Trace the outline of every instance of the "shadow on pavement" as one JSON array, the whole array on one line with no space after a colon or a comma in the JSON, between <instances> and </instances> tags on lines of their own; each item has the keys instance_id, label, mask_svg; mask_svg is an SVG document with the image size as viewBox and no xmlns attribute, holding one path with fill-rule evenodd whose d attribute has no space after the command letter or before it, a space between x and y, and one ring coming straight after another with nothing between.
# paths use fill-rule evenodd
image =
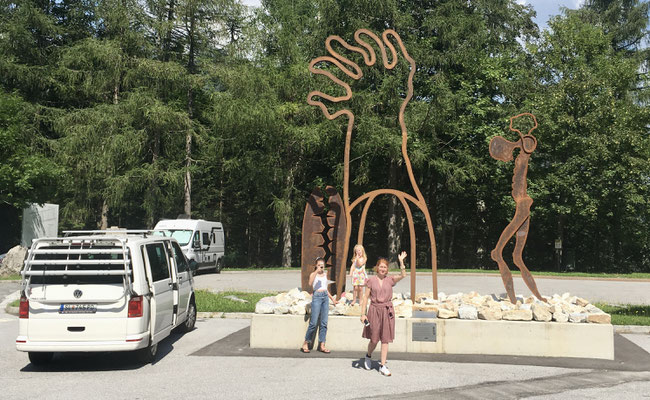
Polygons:
<instances>
[{"instance_id":1,"label":"shadow on pavement","mask_svg":"<svg viewBox=\"0 0 650 400\"><path fill-rule=\"evenodd\" d=\"M614 334L615 360L607 360L580 358L537 357L485 355L426 354L390 352L390 359L398 360L440 362L506 364L588 369L616 370L621 371L650 371L650 354L635 344L618 334ZM250 327L246 327L191 354L193 356L234 356L292 358L345 358L352 359L352 366L357 369L365 349L361 349L357 352L341 351L332 350L331 354L324 354L320 352L312 352L305 355L298 350L301 343L297 343L295 350L275 349L254 349L249 346Z\"/></svg>"},{"instance_id":2,"label":"shadow on pavement","mask_svg":"<svg viewBox=\"0 0 650 400\"><path fill-rule=\"evenodd\" d=\"M130 351L126 352L75 352L55 353L52 361L46 365L37 367L30 363L21 369L21 372L83 372L102 371L133 370L141 368L148 365L138 361L135 352ZM174 350L174 343L181 338L184 334L172 333L169 336L158 343L158 348L156 357L152 365L156 364Z\"/></svg>"}]
</instances>

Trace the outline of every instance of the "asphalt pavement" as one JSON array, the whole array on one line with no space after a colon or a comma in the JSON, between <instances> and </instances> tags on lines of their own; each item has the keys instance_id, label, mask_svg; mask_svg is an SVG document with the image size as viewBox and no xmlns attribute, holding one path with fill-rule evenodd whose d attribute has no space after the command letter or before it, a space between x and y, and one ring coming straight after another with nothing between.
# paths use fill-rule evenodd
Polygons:
<instances>
[{"instance_id":1,"label":"asphalt pavement","mask_svg":"<svg viewBox=\"0 0 650 400\"><path fill-rule=\"evenodd\" d=\"M430 354L389 353L389 367L393 373L393 377L384 377L375 369L367 371L360 364L364 351L301 354L298 350L269 350L249 349L247 338L251 320L226 318L198 319L195 330L184 335L174 334L160 343L158 359L151 365L139 365L129 353L57 354L53 363L47 368L37 369L30 364L26 354L14 350L18 319L1 309L0 314L0 384L3 398L30 397L49 399L90 397L94 399L175 399L182 397L221 399L301 399L318 396L346 399L366 398L435 399L521 399L610 398L648 399L650 392L650 334L615 335L616 359L612 361L583 359ZM543 294L568 292L596 301L620 298L622 303L650 304L649 281L628 282L583 280L536 279ZM299 273L291 271L248 271L196 276L196 287L214 290L280 291L296 287L299 282ZM499 276L443 276L439 280L440 290L449 293L473 290L483 293L502 292ZM18 284L2 282L0 286L0 294L15 293ZM430 291L425 288L427 276L419 273L418 291ZM411 283L404 279L396 290L408 293ZM515 282L518 294L524 286L520 280Z\"/></svg>"}]
</instances>

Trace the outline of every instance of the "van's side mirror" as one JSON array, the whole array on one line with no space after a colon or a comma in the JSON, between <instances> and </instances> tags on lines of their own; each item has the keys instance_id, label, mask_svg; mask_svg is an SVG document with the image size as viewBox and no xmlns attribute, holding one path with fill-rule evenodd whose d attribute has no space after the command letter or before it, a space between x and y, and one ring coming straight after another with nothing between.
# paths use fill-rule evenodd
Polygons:
<instances>
[{"instance_id":1,"label":"van's side mirror","mask_svg":"<svg viewBox=\"0 0 650 400\"><path fill-rule=\"evenodd\" d=\"M194 240L192 244L192 247L195 249L200 249L200 242L198 240Z\"/></svg>"},{"instance_id":2,"label":"van's side mirror","mask_svg":"<svg viewBox=\"0 0 650 400\"><path fill-rule=\"evenodd\" d=\"M196 272L198 269L198 264L195 260L191 259L190 261L189 259L189 268L192 273Z\"/></svg>"}]
</instances>

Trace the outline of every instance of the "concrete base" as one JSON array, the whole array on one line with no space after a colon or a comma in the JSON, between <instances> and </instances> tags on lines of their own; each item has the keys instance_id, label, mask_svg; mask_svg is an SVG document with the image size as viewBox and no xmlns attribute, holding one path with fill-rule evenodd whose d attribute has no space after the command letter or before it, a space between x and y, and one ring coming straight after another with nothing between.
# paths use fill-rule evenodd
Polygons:
<instances>
[{"instance_id":1,"label":"concrete base","mask_svg":"<svg viewBox=\"0 0 650 400\"><path fill-rule=\"evenodd\" d=\"M415 318L396 318L396 339L390 346L390 351L412 353L473 354L522 356L591 358L614 360L614 332L613 325L578 323L499 321ZM265 314L254 314L251 322L250 348L287 349L299 349L303 342L308 323L304 316ZM362 325L358 317L329 316L327 338L327 347L334 351L357 351L362 352L367 348L368 340L361 337ZM435 324L436 332L435 341L420 341L418 336L413 337L414 324L418 323Z\"/></svg>"}]
</instances>

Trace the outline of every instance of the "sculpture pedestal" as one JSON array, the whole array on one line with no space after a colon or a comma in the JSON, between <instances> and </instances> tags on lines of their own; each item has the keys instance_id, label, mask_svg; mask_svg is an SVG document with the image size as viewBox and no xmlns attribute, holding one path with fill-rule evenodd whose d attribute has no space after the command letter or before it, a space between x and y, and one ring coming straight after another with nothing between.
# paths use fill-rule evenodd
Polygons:
<instances>
[{"instance_id":1,"label":"sculpture pedestal","mask_svg":"<svg viewBox=\"0 0 650 400\"><path fill-rule=\"evenodd\" d=\"M390 351L399 352L418 353L469 354L522 356L592 358L614 360L614 332L612 324L566 323L527 321L496 321L422 318L396 318L396 340L390 345ZM308 323L304 316L294 315L254 314L251 322L250 348L289 349L299 349L303 342ZM362 325L358 317L338 316L330 315L328 320L327 347L334 351L365 351L368 340L361 337Z\"/></svg>"}]
</instances>

